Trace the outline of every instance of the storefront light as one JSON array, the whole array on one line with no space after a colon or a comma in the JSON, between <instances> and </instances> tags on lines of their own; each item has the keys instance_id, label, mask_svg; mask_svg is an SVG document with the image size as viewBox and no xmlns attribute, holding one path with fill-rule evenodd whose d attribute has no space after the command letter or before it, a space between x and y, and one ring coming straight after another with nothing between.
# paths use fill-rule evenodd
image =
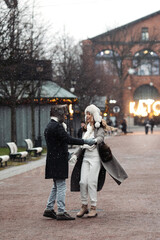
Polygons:
<instances>
[{"instance_id":1,"label":"storefront light","mask_svg":"<svg viewBox=\"0 0 160 240\"><path fill-rule=\"evenodd\" d=\"M137 115L140 115L144 117L148 115L147 111L147 107L144 106L145 101L143 100L139 100L139 102L137 110Z\"/></svg>"},{"instance_id":2,"label":"storefront light","mask_svg":"<svg viewBox=\"0 0 160 240\"><path fill-rule=\"evenodd\" d=\"M146 99L144 100L139 100L138 104L134 102L130 102L129 106L130 110L130 113L135 115L136 116L141 116L145 117L149 115L147 114L154 113L152 114L156 116L160 115L160 101L155 101L152 99Z\"/></svg>"},{"instance_id":3,"label":"storefront light","mask_svg":"<svg viewBox=\"0 0 160 240\"><path fill-rule=\"evenodd\" d=\"M115 100L109 100L109 103L114 104L118 101Z\"/></svg>"},{"instance_id":4,"label":"storefront light","mask_svg":"<svg viewBox=\"0 0 160 240\"><path fill-rule=\"evenodd\" d=\"M147 54L148 52L148 50L144 50L144 52L142 53Z\"/></svg>"},{"instance_id":5,"label":"storefront light","mask_svg":"<svg viewBox=\"0 0 160 240\"><path fill-rule=\"evenodd\" d=\"M70 115L73 115L74 112L72 108L72 104L69 104L69 111Z\"/></svg>"},{"instance_id":6,"label":"storefront light","mask_svg":"<svg viewBox=\"0 0 160 240\"><path fill-rule=\"evenodd\" d=\"M157 117L160 113L160 101L156 101L153 105L153 107L152 107L155 114Z\"/></svg>"},{"instance_id":7,"label":"storefront light","mask_svg":"<svg viewBox=\"0 0 160 240\"><path fill-rule=\"evenodd\" d=\"M108 54L106 55L110 54L110 51L109 50L105 50L105 54Z\"/></svg>"}]
</instances>

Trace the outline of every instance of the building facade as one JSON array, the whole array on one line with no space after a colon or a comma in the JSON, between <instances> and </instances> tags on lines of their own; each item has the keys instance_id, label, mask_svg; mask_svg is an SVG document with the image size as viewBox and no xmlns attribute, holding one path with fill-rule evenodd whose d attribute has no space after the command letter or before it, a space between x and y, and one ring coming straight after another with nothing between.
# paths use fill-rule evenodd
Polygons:
<instances>
[{"instance_id":1,"label":"building facade","mask_svg":"<svg viewBox=\"0 0 160 240\"><path fill-rule=\"evenodd\" d=\"M105 111L111 116L115 116L119 121L125 118L130 125L138 124L142 124L146 118L154 118L157 124L160 123L160 23L160 11L154 13L122 26L87 40L82 41L83 51L83 60L86 66L88 64L88 73L94 71L95 81L99 81L99 86L103 86L103 90L101 94L106 97L107 110Z\"/></svg>"}]
</instances>

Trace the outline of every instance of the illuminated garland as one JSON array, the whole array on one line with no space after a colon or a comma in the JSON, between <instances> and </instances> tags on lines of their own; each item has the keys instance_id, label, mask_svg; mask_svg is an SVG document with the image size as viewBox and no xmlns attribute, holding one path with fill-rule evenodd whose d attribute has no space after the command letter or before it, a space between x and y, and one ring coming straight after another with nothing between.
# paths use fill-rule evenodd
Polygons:
<instances>
[{"instance_id":1,"label":"illuminated garland","mask_svg":"<svg viewBox=\"0 0 160 240\"><path fill-rule=\"evenodd\" d=\"M36 98L34 99L24 99L18 100L16 101L16 105L25 104L32 104L30 103L39 104L54 104L52 103L57 104L75 104L79 101L78 100L77 98L72 99L66 98L39 98L41 99ZM12 105L12 101L9 99L2 99L1 97L0 101L0 105Z\"/></svg>"}]
</instances>

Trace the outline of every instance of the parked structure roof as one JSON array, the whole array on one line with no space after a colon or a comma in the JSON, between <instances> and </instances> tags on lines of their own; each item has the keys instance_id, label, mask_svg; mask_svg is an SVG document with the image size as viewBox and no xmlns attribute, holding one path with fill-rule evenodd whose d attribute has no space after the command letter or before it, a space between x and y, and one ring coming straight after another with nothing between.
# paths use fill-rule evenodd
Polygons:
<instances>
[{"instance_id":1,"label":"parked structure roof","mask_svg":"<svg viewBox=\"0 0 160 240\"><path fill-rule=\"evenodd\" d=\"M41 93L41 97L44 98L76 98L78 97L65 89L61 87L57 84L55 82L49 81L45 81L47 82L43 82Z\"/></svg>"}]
</instances>

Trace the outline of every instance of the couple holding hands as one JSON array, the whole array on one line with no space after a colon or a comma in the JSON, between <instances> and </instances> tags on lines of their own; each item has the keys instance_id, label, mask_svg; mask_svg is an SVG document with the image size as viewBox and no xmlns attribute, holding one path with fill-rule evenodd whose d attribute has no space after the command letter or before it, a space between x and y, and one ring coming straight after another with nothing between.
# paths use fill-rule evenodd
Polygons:
<instances>
[{"instance_id":1,"label":"couple holding hands","mask_svg":"<svg viewBox=\"0 0 160 240\"><path fill-rule=\"evenodd\" d=\"M66 211L65 206L66 184L66 180L68 177L69 162L76 162L71 177L71 191L80 191L81 197L81 208L76 217L83 217L85 213L89 219L97 216L96 206L97 204L97 191L100 191L104 185L106 172L115 180L117 184L121 184L122 181L128 177L125 171L117 161L113 155L108 162L106 152L106 146L104 142L105 131L110 130L111 127L106 124L105 120L103 120L99 108L92 104L85 109L85 119L87 126L87 130L83 135L82 139L72 138L66 131L66 126L64 122L67 112L67 105L56 105L51 108L50 115L51 119L46 128L44 133L47 146L47 152L45 174L45 179L53 179L53 186L51 190L43 216L60 220L75 220L75 218L69 215ZM68 145L81 145L68 161L69 158ZM54 210L55 203L57 203L57 214ZM88 202L90 199L90 207L89 209Z\"/></svg>"}]
</instances>

